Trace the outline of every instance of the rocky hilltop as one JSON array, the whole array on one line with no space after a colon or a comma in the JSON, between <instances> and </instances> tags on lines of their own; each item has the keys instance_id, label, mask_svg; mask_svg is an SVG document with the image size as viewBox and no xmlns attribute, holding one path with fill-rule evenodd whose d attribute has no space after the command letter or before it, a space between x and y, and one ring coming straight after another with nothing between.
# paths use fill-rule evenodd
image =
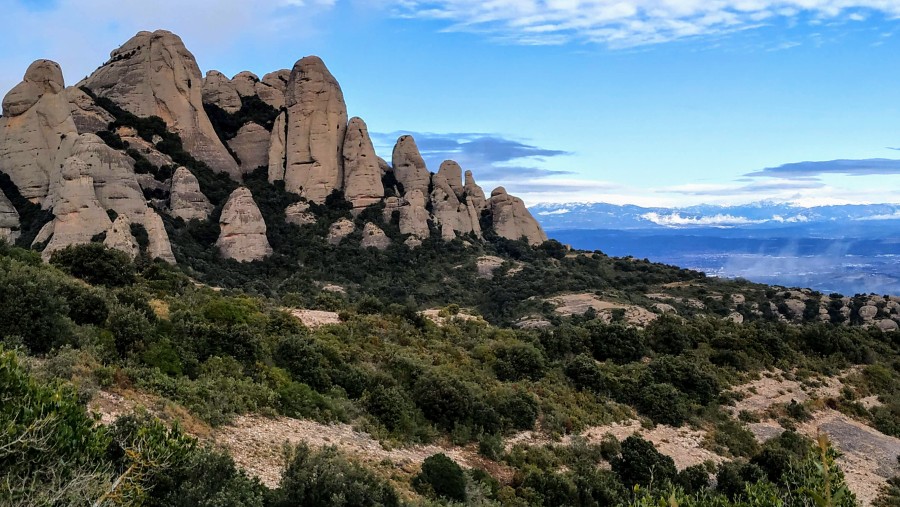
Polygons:
<instances>
[{"instance_id":1,"label":"rocky hilltop","mask_svg":"<svg viewBox=\"0 0 900 507\"><path fill-rule=\"evenodd\" d=\"M277 70L262 77L243 71L231 79L212 69L204 78L196 60L178 36L167 31L141 32L112 53L109 60L76 86L66 88L61 67L50 60L37 60L26 70L23 80L4 97L0 122L0 236L41 250L45 258L65 246L99 241L134 256L142 253L175 263L170 236L179 223L198 221L219 224L218 250L222 257L243 261L260 260L271 254L265 221L247 187L236 190L249 174L264 170L270 184L300 198L284 211L282 220L300 225L315 221L308 205L323 205L334 195L350 203L354 217L373 207L400 231L396 240L413 249L429 238L478 240L487 233L536 245L548 238L521 201L497 187L487 199L471 173L446 160L435 174L428 169L412 136L399 138L390 164L377 157L364 120L350 117L341 87L322 60L312 55L301 59L290 69ZM367 239L361 246L383 249L393 242L376 223L358 224ZM206 194L214 191L210 174L228 176L230 199ZM329 243L358 229L350 220L333 223Z\"/></svg>"}]
</instances>

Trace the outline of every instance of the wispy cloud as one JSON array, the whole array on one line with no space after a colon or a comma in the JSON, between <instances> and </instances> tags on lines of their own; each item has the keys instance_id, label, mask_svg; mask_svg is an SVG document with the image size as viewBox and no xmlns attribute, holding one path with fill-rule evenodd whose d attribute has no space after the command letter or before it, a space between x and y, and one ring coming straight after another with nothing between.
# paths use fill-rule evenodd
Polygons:
<instances>
[{"instance_id":1,"label":"wispy cloud","mask_svg":"<svg viewBox=\"0 0 900 507\"><path fill-rule=\"evenodd\" d=\"M470 169L479 180L492 181L521 181L528 178L539 178L548 176L570 174L569 171L552 170L540 167L547 159L569 155L566 151L544 148L496 134L478 133L422 133L399 131L388 133L372 133L373 142L380 153L389 154L398 137L405 135L413 136L430 170L436 172L443 160L455 160L465 169Z\"/></svg>"},{"instance_id":2,"label":"wispy cloud","mask_svg":"<svg viewBox=\"0 0 900 507\"><path fill-rule=\"evenodd\" d=\"M592 42L614 47L627 47L666 42L685 38L720 34L750 29L777 21L793 24L803 17L819 23L858 21L877 13L892 17L900 16L900 1L894 0L492 0L381 0L392 5L399 16L445 21L447 30L485 33L513 43L550 45L571 42Z\"/></svg>"},{"instance_id":3,"label":"wispy cloud","mask_svg":"<svg viewBox=\"0 0 900 507\"><path fill-rule=\"evenodd\" d=\"M687 184L661 188L656 191L664 193L700 196L731 196L768 194L774 192L795 192L799 190L811 190L825 187L824 183L815 178L803 178L801 179L768 179L764 181L753 182L748 184Z\"/></svg>"},{"instance_id":4,"label":"wispy cloud","mask_svg":"<svg viewBox=\"0 0 900 507\"><path fill-rule=\"evenodd\" d=\"M828 174L838 174L858 176L863 175L881 175L900 174L900 160L886 159L842 160L827 161L808 161L781 165L746 174L750 177L807 177Z\"/></svg>"}]
</instances>

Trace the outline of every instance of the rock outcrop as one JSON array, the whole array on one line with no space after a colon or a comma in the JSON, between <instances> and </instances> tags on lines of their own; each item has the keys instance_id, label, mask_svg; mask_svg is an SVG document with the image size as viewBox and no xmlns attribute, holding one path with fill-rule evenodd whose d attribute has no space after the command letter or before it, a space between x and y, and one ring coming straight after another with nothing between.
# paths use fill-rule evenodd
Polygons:
<instances>
[{"instance_id":1,"label":"rock outcrop","mask_svg":"<svg viewBox=\"0 0 900 507\"><path fill-rule=\"evenodd\" d=\"M43 207L52 211L54 218L36 240L36 244L51 239L44 254L46 258L53 250L70 245L87 243L96 235L107 231L111 225L106 210L113 210L117 216L126 215L132 223L144 226L149 236L148 254L153 258L158 258L171 263L176 262L161 218L147 204L137 180L132 159L123 153L109 147L98 137L90 133L65 139L59 150L58 168L52 174L47 195L43 201Z\"/></svg>"},{"instance_id":2,"label":"rock outcrop","mask_svg":"<svg viewBox=\"0 0 900 507\"><path fill-rule=\"evenodd\" d=\"M282 112L275 120L272 131L270 135L268 150L268 179L271 184L277 181L283 181L285 177L286 163L286 145L287 141L286 112Z\"/></svg>"},{"instance_id":3,"label":"rock outcrop","mask_svg":"<svg viewBox=\"0 0 900 507\"><path fill-rule=\"evenodd\" d=\"M238 93L240 97L250 97L256 95L256 84L260 82L259 78L253 73L249 71L242 71L232 77L231 84L234 90Z\"/></svg>"},{"instance_id":4,"label":"rock outcrop","mask_svg":"<svg viewBox=\"0 0 900 507\"><path fill-rule=\"evenodd\" d=\"M78 88L74 87L65 88L65 93L68 101L72 118L79 133L96 133L100 131L107 130L109 124L115 120L113 116L105 110L97 105L91 97Z\"/></svg>"},{"instance_id":5,"label":"rock outcrop","mask_svg":"<svg viewBox=\"0 0 900 507\"><path fill-rule=\"evenodd\" d=\"M285 91L285 103L287 111L286 164L284 180L286 189L302 196L313 202L321 203L335 190L341 188L343 181L343 157L342 150L348 118L342 91L337 81L318 57L310 56L302 59L295 64Z\"/></svg>"},{"instance_id":6,"label":"rock outcrop","mask_svg":"<svg viewBox=\"0 0 900 507\"><path fill-rule=\"evenodd\" d=\"M60 146L65 139L77 135L77 130L69 108L68 100L64 92L64 84L62 72L58 64L48 60L37 60L29 66L22 81L5 96L2 102L3 116L0 120L0 172L7 174L23 196L33 202L39 202L47 195L51 172L58 168L56 160Z\"/></svg>"},{"instance_id":7,"label":"rock outcrop","mask_svg":"<svg viewBox=\"0 0 900 507\"><path fill-rule=\"evenodd\" d=\"M370 222L365 224L362 235L361 246L364 248L375 248L379 250L385 250L390 246L391 241L380 227Z\"/></svg>"},{"instance_id":8,"label":"rock outcrop","mask_svg":"<svg viewBox=\"0 0 900 507\"><path fill-rule=\"evenodd\" d=\"M530 245L538 245L547 240L546 234L525 206L524 202L519 198L509 195L503 187L499 187L492 191L489 203L491 211L494 231L500 236L512 240L517 240L524 237Z\"/></svg>"},{"instance_id":9,"label":"rock outcrop","mask_svg":"<svg viewBox=\"0 0 900 507\"><path fill-rule=\"evenodd\" d=\"M309 204L305 202L298 202L287 207L285 211L285 218L286 222L301 226L315 223L317 220L314 214L309 211Z\"/></svg>"},{"instance_id":10,"label":"rock outcrop","mask_svg":"<svg viewBox=\"0 0 900 507\"><path fill-rule=\"evenodd\" d=\"M12 243L18 238L20 225L19 214L15 208L3 192L0 190L0 239Z\"/></svg>"},{"instance_id":11,"label":"rock outcrop","mask_svg":"<svg viewBox=\"0 0 900 507\"><path fill-rule=\"evenodd\" d=\"M354 208L358 210L379 202L384 197L384 189L382 183L382 171L379 166L377 157L365 123L362 119L355 117L350 120L343 145L343 156L344 176L343 187L345 198L353 204Z\"/></svg>"},{"instance_id":12,"label":"rock outcrop","mask_svg":"<svg viewBox=\"0 0 900 507\"><path fill-rule=\"evenodd\" d=\"M139 246L131 231L131 222L126 215L119 215L113 223L110 228L106 233L104 245L110 248L122 251L134 259L139 254Z\"/></svg>"},{"instance_id":13,"label":"rock outcrop","mask_svg":"<svg viewBox=\"0 0 900 507\"><path fill-rule=\"evenodd\" d=\"M330 228L326 239L329 244L334 245L340 244L344 239L355 231L355 226L353 222L345 218L332 224Z\"/></svg>"},{"instance_id":14,"label":"rock outcrop","mask_svg":"<svg viewBox=\"0 0 900 507\"><path fill-rule=\"evenodd\" d=\"M268 167L268 159L270 140L271 134L262 126L254 122L249 122L241 127L234 138L228 141L228 145L237 156L242 174L246 174L251 173L260 167Z\"/></svg>"},{"instance_id":15,"label":"rock outcrop","mask_svg":"<svg viewBox=\"0 0 900 507\"><path fill-rule=\"evenodd\" d=\"M440 228L442 239L449 240L456 238L458 234L465 234L474 232L472 220L467 208L466 204L462 203L444 173L438 173L433 176L432 181L433 190L430 196L435 224ZM461 174L456 184L461 187Z\"/></svg>"},{"instance_id":16,"label":"rock outcrop","mask_svg":"<svg viewBox=\"0 0 900 507\"><path fill-rule=\"evenodd\" d=\"M465 193L465 187L463 183L463 174L462 169L458 163L452 160L446 160L441 165L436 175L447 181L457 198L462 199Z\"/></svg>"},{"instance_id":17,"label":"rock outcrop","mask_svg":"<svg viewBox=\"0 0 900 507\"><path fill-rule=\"evenodd\" d=\"M230 114L238 113L242 106L241 97L236 90L228 78L220 72L213 70L209 70L203 81L202 92L202 99L205 104L211 104Z\"/></svg>"},{"instance_id":18,"label":"rock outcrop","mask_svg":"<svg viewBox=\"0 0 900 507\"><path fill-rule=\"evenodd\" d=\"M98 96L110 99L124 109L140 117L157 116L163 119L169 127L180 135L185 149L196 158L205 162L216 171L226 173L240 181L239 168L217 136L203 108L202 99L202 76L194 56L187 50L179 37L167 31L160 30L155 32L140 32L122 46L111 53L111 59L85 80L84 84Z\"/></svg>"},{"instance_id":19,"label":"rock outcrop","mask_svg":"<svg viewBox=\"0 0 900 507\"><path fill-rule=\"evenodd\" d=\"M254 200L250 191L244 187L240 187L232 192L222 211L220 221L221 232L216 244L223 257L241 262L248 262L261 260L272 254L272 249L266 237L267 228L262 215Z\"/></svg>"},{"instance_id":20,"label":"rock outcrop","mask_svg":"<svg viewBox=\"0 0 900 507\"><path fill-rule=\"evenodd\" d=\"M420 190L416 189L407 193L399 208L399 225L401 234L408 234L419 243L430 236L430 229L428 223L430 216L425 206L425 198L423 194Z\"/></svg>"},{"instance_id":21,"label":"rock outcrop","mask_svg":"<svg viewBox=\"0 0 900 507\"><path fill-rule=\"evenodd\" d=\"M202 193L197 179L186 167L179 167L172 176L169 203L169 214L187 221L194 220L207 220L213 207L206 196Z\"/></svg>"},{"instance_id":22,"label":"rock outcrop","mask_svg":"<svg viewBox=\"0 0 900 507\"><path fill-rule=\"evenodd\" d=\"M417 190L424 195L428 195L430 180L430 174L413 137L405 134L399 138L393 150L392 163L394 174L397 181L402 188L402 193L405 195Z\"/></svg>"}]
</instances>

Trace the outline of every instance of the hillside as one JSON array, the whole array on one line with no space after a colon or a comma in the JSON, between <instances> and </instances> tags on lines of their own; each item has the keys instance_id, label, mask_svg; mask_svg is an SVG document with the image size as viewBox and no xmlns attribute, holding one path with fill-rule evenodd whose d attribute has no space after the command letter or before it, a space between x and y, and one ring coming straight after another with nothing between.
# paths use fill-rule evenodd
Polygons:
<instances>
[{"instance_id":1,"label":"hillside","mask_svg":"<svg viewBox=\"0 0 900 507\"><path fill-rule=\"evenodd\" d=\"M848 296L729 280L634 258L569 248L548 237L521 201L498 188L487 194L452 160L432 174L409 136L399 138L390 164L376 157L363 120L349 117L340 86L319 58L305 56L292 68L263 76L205 74L175 34L140 32L84 81L66 89L60 67L47 59L35 62L3 101L0 136L0 235L0 302L0 505L288 506L293 505L677 505L720 506L895 505L900 497L900 297L873 295Z\"/></svg>"}]
</instances>

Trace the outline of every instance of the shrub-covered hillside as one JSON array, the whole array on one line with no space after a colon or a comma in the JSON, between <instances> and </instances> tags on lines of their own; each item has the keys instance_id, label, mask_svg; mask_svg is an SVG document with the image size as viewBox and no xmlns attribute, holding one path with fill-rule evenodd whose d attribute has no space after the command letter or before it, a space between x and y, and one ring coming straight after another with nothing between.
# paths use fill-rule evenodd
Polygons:
<instances>
[{"instance_id":1,"label":"shrub-covered hillside","mask_svg":"<svg viewBox=\"0 0 900 507\"><path fill-rule=\"evenodd\" d=\"M0 330L3 345L0 459L5 493L15 504L74 505L70 498L92 498L101 505L302 505L381 505L462 502L484 505L656 505L656 499L677 499L680 505L809 505L832 494L831 505L853 505L853 495L845 490L833 448L794 432L817 406L785 406L778 422L789 431L761 445L745 427L751 416L735 418L727 408L742 396L730 389L764 369L790 370L799 381L811 382L857 367L859 372L830 406L889 435L900 435L900 349L896 334L824 323L799 325L759 320L740 325L723 319L660 317L643 329L603 321L591 315L556 318L552 327L536 330L501 328L459 313L457 305L443 308L439 326L411 303L400 304L369 295L355 300L326 292L296 301L303 306L337 312L339 323L309 329L289 313L291 299L204 287L165 263L132 262L122 254L94 244L59 251L47 266L32 252L4 245L0 251ZM413 470L355 463L333 449L290 448L279 488L267 488L239 471L229 457L184 432L175 421L214 427L226 425L243 413L349 423L391 446L431 444L469 450L482 465L465 469L439 455ZM571 438L586 429L630 418L653 424L702 429L710 437L707 446L726 459L677 470L673 462L640 436L594 442ZM101 392L143 392L180 408L162 424L148 414L126 417L107 427L94 422L83 407ZM512 444L510 439L526 430L548 436L548 445ZM880 402L867 408L856 400L874 394Z\"/></svg>"}]
</instances>

